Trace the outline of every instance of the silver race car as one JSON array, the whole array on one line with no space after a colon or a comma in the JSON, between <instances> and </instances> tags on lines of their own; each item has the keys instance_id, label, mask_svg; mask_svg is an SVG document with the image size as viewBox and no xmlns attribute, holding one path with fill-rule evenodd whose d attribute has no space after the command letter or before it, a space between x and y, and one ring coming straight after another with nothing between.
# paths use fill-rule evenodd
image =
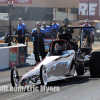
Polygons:
<instances>
[{"instance_id":1,"label":"silver race car","mask_svg":"<svg viewBox=\"0 0 100 100\"><path fill-rule=\"evenodd\" d=\"M40 62L30 70L22 76L19 76L16 67L13 67L11 71L11 82L13 87L18 86L19 84L19 82L22 86L29 85L36 85L38 84L47 85L48 82L50 82L64 79L72 77L79 75L83 75L85 74L87 70L91 70L90 71L91 76L95 76L97 73L99 66L96 70L93 64L94 60L94 56L95 55L96 56L99 54L100 56L100 53L97 53L93 52L95 53L91 55L91 48L81 48L82 46L82 39L80 39L80 46L78 49L76 42L71 40L71 36L72 35L68 35L68 34L66 35L61 35L59 40L55 40L50 43L49 48L49 52L48 52L46 57ZM69 38L70 40L68 41L67 42L66 38ZM78 27L73 27L76 28L80 28ZM82 37L82 36L83 35L79 36ZM99 61L98 62L99 64Z\"/></svg>"},{"instance_id":2,"label":"silver race car","mask_svg":"<svg viewBox=\"0 0 100 100\"><path fill-rule=\"evenodd\" d=\"M16 67L13 67L11 71L11 82L13 87L16 86L18 86L19 82L22 86L26 85L33 84L40 84L47 85L47 83L53 81L60 80L74 76L76 76L77 75L75 69L75 62L74 64L75 56L75 51L71 49L69 42L68 42L65 40L56 40L50 43L49 51L46 57L40 62L30 70L21 77L18 75L18 71L17 71Z\"/></svg>"}]
</instances>

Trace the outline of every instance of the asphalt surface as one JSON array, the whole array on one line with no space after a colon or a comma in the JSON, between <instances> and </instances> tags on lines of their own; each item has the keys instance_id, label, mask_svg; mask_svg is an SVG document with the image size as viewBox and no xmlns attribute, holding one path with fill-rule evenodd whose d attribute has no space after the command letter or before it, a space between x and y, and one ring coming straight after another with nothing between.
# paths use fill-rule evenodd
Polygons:
<instances>
[{"instance_id":1,"label":"asphalt surface","mask_svg":"<svg viewBox=\"0 0 100 100\"><path fill-rule=\"evenodd\" d=\"M48 83L48 86L51 87L51 86L54 87L54 86L59 87L59 91L55 92L57 91L51 92L53 91L38 91L37 93L37 91L19 92L16 91L16 92L7 91L3 92L1 90L2 85L9 86L11 86L10 79L10 68L9 70L1 71L0 74L0 100L100 100L100 78L91 78L89 71L84 75L75 77L68 79L54 82ZM19 75L22 75L33 67L35 66L28 66L30 67L26 67L18 68ZM95 42L93 46L94 50L92 51L99 50L100 50L100 44L99 42ZM33 50L29 44L28 52L31 54L32 54Z\"/></svg>"},{"instance_id":2,"label":"asphalt surface","mask_svg":"<svg viewBox=\"0 0 100 100\"><path fill-rule=\"evenodd\" d=\"M50 99L55 100L100 100L100 78L91 78L90 74L89 73L88 71L85 75L72 78L60 81L52 82L47 85L50 86L59 86L59 91L57 92L50 92L52 91L47 92L43 91L37 92L36 91L30 92L0 92L0 100L52 100ZM12 85L9 83L3 85L10 86Z\"/></svg>"}]
</instances>

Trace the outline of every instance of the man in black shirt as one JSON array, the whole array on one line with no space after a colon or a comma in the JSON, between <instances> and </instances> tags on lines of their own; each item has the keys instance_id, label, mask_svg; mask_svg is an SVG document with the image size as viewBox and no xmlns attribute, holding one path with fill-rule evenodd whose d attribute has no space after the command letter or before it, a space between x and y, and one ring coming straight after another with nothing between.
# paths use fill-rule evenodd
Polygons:
<instances>
[{"instance_id":1,"label":"man in black shirt","mask_svg":"<svg viewBox=\"0 0 100 100\"><path fill-rule=\"evenodd\" d=\"M71 27L71 25L69 25L69 21L66 17L66 19L64 19L63 23L65 23L61 26L60 27L58 30L57 37L58 40L60 34L64 34L73 33L75 31L72 29L67 29L67 27Z\"/></svg>"},{"instance_id":2,"label":"man in black shirt","mask_svg":"<svg viewBox=\"0 0 100 100\"><path fill-rule=\"evenodd\" d=\"M68 41L70 43L71 47L71 49L75 50L76 52L78 48L77 42L70 41L72 40L72 33L74 33L74 32L73 28L68 29L68 27L69 27L73 26L69 24L69 21L66 17L66 20L65 18L63 22L64 24L58 29L57 38L57 39L61 38L59 39L64 39ZM67 34L67 35L66 36L66 34Z\"/></svg>"},{"instance_id":3,"label":"man in black shirt","mask_svg":"<svg viewBox=\"0 0 100 100\"><path fill-rule=\"evenodd\" d=\"M34 51L36 63L40 62L39 56L39 52L42 57L42 59L45 58L45 52L44 41L45 33L42 33L41 29L42 30L40 27L37 27L36 31L32 33L32 35L34 38Z\"/></svg>"}]
</instances>

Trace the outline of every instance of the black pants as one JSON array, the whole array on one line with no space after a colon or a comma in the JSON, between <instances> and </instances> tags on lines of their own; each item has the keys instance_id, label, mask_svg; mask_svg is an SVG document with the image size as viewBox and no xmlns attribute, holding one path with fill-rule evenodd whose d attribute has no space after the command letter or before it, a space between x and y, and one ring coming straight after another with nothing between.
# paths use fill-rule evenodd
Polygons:
<instances>
[{"instance_id":1,"label":"black pants","mask_svg":"<svg viewBox=\"0 0 100 100\"><path fill-rule=\"evenodd\" d=\"M34 41L34 48L35 60L36 62L40 62L39 53L42 57L42 59L45 58L45 50L44 43L35 43Z\"/></svg>"},{"instance_id":2,"label":"black pants","mask_svg":"<svg viewBox=\"0 0 100 100\"><path fill-rule=\"evenodd\" d=\"M18 37L18 43L22 43L25 44L25 36L21 37Z\"/></svg>"}]
</instances>

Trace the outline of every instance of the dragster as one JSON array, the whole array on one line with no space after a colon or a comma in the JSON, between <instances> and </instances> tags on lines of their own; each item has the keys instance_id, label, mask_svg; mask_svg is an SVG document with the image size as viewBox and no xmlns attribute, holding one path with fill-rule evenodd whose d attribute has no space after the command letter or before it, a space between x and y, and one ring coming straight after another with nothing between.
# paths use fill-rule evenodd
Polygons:
<instances>
[{"instance_id":1,"label":"dragster","mask_svg":"<svg viewBox=\"0 0 100 100\"><path fill-rule=\"evenodd\" d=\"M41 61L30 70L22 76L19 76L16 66L11 69L11 83L13 87L18 86L19 84L23 86L28 85L32 85L30 84L36 85L38 84L47 85L48 82L50 82L64 79L77 76L80 75L84 75L88 69L89 71L90 69L90 73L92 77L100 75L100 62L99 64L100 56L100 52L93 52L91 55L91 50L93 50L89 47L82 48L82 34L80 34L80 47L77 48L77 44L73 42L76 42L72 40L72 34L63 34L59 36L59 40L55 40L50 43L49 46L49 51L44 59ZM68 27L68 29L72 28L74 29L79 28L83 29L84 28L95 28L93 27ZM96 57L98 57L97 58L93 58ZM96 59L98 58L98 60Z\"/></svg>"}]
</instances>

